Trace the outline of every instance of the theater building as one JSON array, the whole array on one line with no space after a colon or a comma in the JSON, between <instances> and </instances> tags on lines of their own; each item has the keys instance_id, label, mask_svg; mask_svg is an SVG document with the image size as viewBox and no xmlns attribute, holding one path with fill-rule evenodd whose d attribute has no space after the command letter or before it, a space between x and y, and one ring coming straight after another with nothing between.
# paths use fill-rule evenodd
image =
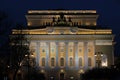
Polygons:
<instances>
[{"instance_id":1,"label":"theater building","mask_svg":"<svg viewBox=\"0 0 120 80\"><path fill-rule=\"evenodd\" d=\"M97 25L97 20L99 16L96 10L29 10L26 16L27 22L27 29L22 29L22 34L26 34L27 37L30 42L30 49L34 49L34 54L36 61L36 65L40 68L40 72L45 74L47 80L75 80L80 78L80 74L85 72L85 70L90 69L94 67L108 67L114 64L114 53L113 43L114 35L112 34L112 30L106 27L107 26L103 27ZM13 29L12 34L19 34L19 30Z\"/></svg>"}]
</instances>

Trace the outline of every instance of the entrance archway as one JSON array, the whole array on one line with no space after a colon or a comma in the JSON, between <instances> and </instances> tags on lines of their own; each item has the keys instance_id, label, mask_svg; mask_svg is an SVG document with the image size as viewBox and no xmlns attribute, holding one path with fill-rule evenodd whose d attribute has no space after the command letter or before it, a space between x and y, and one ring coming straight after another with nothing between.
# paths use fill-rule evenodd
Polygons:
<instances>
[{"instance_id":1,"label":"entrance archway","mask_svg":"<svg viewBox=\"0 0 120 80\"><path fill-rule=\"evenodd\" d=\"M64 73L62 73L64 72L60 73L60 80L64 80Z\"/></svg>"}]
</instances>

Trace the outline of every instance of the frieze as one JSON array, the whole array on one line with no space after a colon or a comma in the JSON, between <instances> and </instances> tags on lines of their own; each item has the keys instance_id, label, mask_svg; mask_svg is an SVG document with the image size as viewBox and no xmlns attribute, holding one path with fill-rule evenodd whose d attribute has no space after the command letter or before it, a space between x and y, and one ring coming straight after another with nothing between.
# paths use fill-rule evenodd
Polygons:
<instances>
[{"instance_id":1,"label":"frieze","mask_svg":"<svg viewBox=\"0 0 120 80\"><path fill-rule=\"evenodd\" d=\"M111 35L93 35L95 36L91 35L28 35L27 34L28 40L30 36L30 40L112 40L113 36Z\"/></svg>"}]
</instances>

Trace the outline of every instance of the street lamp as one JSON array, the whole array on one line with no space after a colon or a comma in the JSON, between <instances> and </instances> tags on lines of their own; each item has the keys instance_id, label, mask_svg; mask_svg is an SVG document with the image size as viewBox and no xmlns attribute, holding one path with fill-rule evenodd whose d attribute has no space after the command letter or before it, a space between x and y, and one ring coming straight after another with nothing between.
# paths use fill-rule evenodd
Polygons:
<instances>
[{"instance_id":1,"label":"street lamp","mask_svg":"<svg viewBox=\"0 0 120 80\"><path fill-rule=\"evenodd\" d=\"M101 63L103 54L102 52L96 52L94 56L96 57L96 61L97 67L101 67Z\"/></svg>"}]
</instances>

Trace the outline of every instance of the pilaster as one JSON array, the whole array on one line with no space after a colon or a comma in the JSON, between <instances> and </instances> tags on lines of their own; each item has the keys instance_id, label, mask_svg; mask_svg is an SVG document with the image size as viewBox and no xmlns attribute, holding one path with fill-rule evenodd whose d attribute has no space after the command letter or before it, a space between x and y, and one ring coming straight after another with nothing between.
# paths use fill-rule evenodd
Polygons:
<instances>
[{"instance_id":1,"label":"pilaster","mask_svg":"<svg viewBox=\"0 0 120 80\"><path fill-rule=\"evenodd\" d=\"M50 49L49 51L50 43L48 42L46 42L46 67L49 67L49 61L48 63L49 59L49 57Z\"/></svg>"},{"instance_id":2,"label":"pilaster","mask_svg":"<svg viewBox=\"0 0 120 80\"><path fill-rule=\"evenodd\" d=\"M39 66L40 60L40 42L36 42L36 65Z\"/></svg>"},{"instance_id":3,"label":"pilaster","mask_svg":"<svg viewBox=\"0 0 120 80\"><path fill-rule=\"evenodd\" d=\"M59 60L59 55L58 57L59 52L58 51L59 47L59 43L58 42L54 43L56 44L56 67L60 66L59 65L58 62L59 64L58 60L59 62L58 58Z\"/></svg>"},{"instance_id":4,"label":"pilaster","mask_svg":"<svg viewBox=\"0 0 120 80\"><path fill-rule=\"evenodd\" d=\"M87 48L88 44L87 46L88 42L84 42L84 63L85 71L88 67L88 46Z\"/></svg>"},{"instance_id":5,"label":"pilaster","mask_svg":"<svg viewBox=\"0 0 120 80\"><path fill-rule=\"evenodd\" d=\"M65 64L67 70L68 68L68 60L69 62L68 57L68 42L65 42L66 48L66 59Z\"/></svg>"},{"instance_id":6,"label":"pilaster","mask_svg":"<svg viewBox=\"0 0 120 80\"><path fill-rule=\"evenodd\" d=\"M75 51L75 55L74 60L75 58L75 66L77 70L78 68L78 42L74 42Z\"/></svg>"}]
</instances>

